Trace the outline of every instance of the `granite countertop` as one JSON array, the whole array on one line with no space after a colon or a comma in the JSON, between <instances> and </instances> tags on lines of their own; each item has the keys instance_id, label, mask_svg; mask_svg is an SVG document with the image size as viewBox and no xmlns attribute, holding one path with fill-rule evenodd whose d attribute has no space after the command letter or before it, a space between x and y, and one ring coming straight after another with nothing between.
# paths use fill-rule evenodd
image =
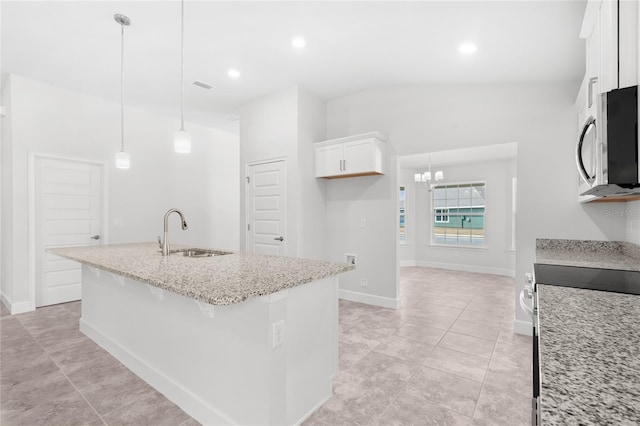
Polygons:
<instances>
[{"instance_id":1,"label":"granite countertop","mask_svg":"<svg viewBox=\"0 0 640 426\"><path fill-rule=\"evenodd\" d=\"M540 343L541 395L541 420L543 425L564 425L568 424L593 425L613 424L620 425L640 425L640 326L640 296L537 284Z\"/></svg>"},{"instance_id":2,"label":"granite countertop","mask_svg":"<svg viewBox=\"0 0 640 426\"><path fill-rule=\"evenodd\" d=\"M629 242L550 239L536 239L536 263L596 268L640 271L640 246Z\"/></svg>"},{"instance_id":3,"label":"granite countertop","mask_svg":"<svg viewBox=\"0 0 640 426\"><path fill-rule=\"evenodd\" d=\"M351 264L277 256L271 256L240 252L222 256L191 258L178 253L163 257L156 243L137 243L131 244L61 248L49 249L48 252L97 268L130 278L171 292L214 305L226 305L239 303L251 298L270 294L354 269Z\"/></svg>"}]
</instances>

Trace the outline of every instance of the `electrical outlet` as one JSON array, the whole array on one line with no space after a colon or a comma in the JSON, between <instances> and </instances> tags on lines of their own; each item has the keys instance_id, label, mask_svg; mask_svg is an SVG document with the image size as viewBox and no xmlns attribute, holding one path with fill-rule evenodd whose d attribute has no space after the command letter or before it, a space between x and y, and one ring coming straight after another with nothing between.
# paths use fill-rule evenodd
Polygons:
<instances>
[{"instance_id":1,"label":"electrical outlet","mask_svg":"<svg viewBox=\"0 0 640 426\"><path fill-rule=\"evenodd\" d=\"M283 320L272 324L273 334L273 338L272 347L275 348L283 344L285 336L284 337L285 331L285 321Z\"/></svg>"},{"instance_id":2,"label":"electrical outlet","mask_svg":"<svg viewBox=\"0 0 640 426\"><path fill-rule=\"evenodd\" d=\"M361 278L360 281L360 286L364 288L367 288L368 286L368 279L366 278Z\"/></svg>"},{"instance_id":3,"label":"electrical outlet","mask_svg":"<svg viewBox=\"0 0 640 426\"><path fill-rule=\"evenodd\" d=\"M366 220L365 218L361 218L360 223L360 227L362 228L366 228Z\"/></svg>"},{"instance_id":4,"label":"electrical outlet","mask_svg":"<svg viewBox=\"0 0 640 426\"><path fill-rule=\"evenodd\" d=\"M114 221L114 227L123 227L124 225L124 219L122 218L115 218Z\"/></svg>"}]
</instances>

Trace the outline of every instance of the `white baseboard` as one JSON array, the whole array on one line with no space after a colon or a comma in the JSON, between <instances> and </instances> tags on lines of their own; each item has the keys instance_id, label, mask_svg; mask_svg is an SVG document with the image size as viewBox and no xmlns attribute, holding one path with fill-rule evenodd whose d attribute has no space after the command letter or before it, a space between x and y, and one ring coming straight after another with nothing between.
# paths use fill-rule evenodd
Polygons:
<instances>
[{"instance_id":1,"label":"white baseboard","mask_svg":"<svg viewBox=\"0 0 640 426\"><path fill-rule=\"evenodd\" d=\"M414 266L426 267L443 269L479 273L492 274L515 278L515 272L516 271L502 268L497 268L473 265L436 262L416 260ZM409 262L408 260L403 262Z\"/></svg>"},{"instance_id":2,"label":"white baseboard","mask_svg":"<svg viewBox=\"0 0 640 426\"><path fill-rule=\"evenodd\" d=\"M416 265L416 261L414 260L403 260L399 261L399 266L402 267L415 267Z\"/></svg>"},{"instance_id":3,"label":"white baseboard","mask_svg":"<svg viewBox=\"0 0 640 426\"><path fill-rule=\"evenodd\" d=\"M136 374L160 392L194 418L207 419L220 419L214 424L238 424L225 415L171 379L124 348L118 343L106 336L101 332L81 318L80 321L80 330L97 343Z\"/></svg>"},{"instance_id":4,"label":"white baseboard","mask_svg":"<svg viewBox=\"0 0 640 426\"><path fill-rule=\"evenodd\" d=\"M0 297L1 302L5 305L12 315L17 314L28 312L35 310L35 307L28 301L13 303L3 294L1 294Z\"/></svg>"},{"instance_id":5,"label":"white baseboard","mask_svg":"<svg viewBox=\"0 0 640 426\"><path fill-rule=\"evenodd\" d=\"M373 305L387 308L398 309L400 305L399 300L391 298L374 295L358 292L347 290L339 289L339 298L341 299Z\"/></svg>"},{"instance_id":6,"label":"white baseboard","mask_svg":"<svg viewBox=\"0 0 640 426\"><path fill-rule=\"evenodd\" d=\"M518 320L514 320L513 325L513 327L514 333L518 334L531 336L533 333L532 327L532 323L529 321Z\"/></svg>"}]
</instances>

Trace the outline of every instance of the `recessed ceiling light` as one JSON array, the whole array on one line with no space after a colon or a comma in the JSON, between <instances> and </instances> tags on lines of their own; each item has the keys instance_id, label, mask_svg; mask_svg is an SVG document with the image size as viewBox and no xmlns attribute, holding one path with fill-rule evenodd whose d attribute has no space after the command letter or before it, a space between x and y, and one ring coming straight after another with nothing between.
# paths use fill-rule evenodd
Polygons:
<instances>
[{"instance_id":1,"label":"recessed ceiling light","mask_svg":"<svg viewBox=\"0 0 640 426\"><path fill-rule=\"evenodd\" d=\"M473 54L477 51L477 47L474 43L466 42L461 44L460 43L459 50L462 54L469 55Z\"/></svg>"},{"instance_id":2,"label":"recessed ceiling light","mask_svg":"<svg viewBox=\"0 0 640 426\"><path fill-rule=\"evenodd\" d=\"M227 73L230 78L235 79L239 78L241 74L239 70L235 69L231 68L233 69L229 69Z\"/></svg>"},{"instance_id":3,"label":"recessed ceiling light","mask_svg":"<svg viewBox=\"0 0 640 426\"><path fill-rule=\"evenodd\" d=\"M306 45L306 41L303 37L299 36L295 36L297 37L293 37L291 41L292 46L298 49L301 49L305 47Z\"/></svg>"}]
</instances>

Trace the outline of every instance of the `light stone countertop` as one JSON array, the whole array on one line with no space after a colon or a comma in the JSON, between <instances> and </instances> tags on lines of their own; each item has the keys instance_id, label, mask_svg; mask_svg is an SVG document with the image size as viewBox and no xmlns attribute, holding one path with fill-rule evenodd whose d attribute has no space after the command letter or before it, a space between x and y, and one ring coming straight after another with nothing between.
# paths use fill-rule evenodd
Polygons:
<instances>
[{"instance_id":1,"label":"light stone countertop","mask_svg":"<svg viewBox=\"0 0 640 426\"><path fill-rule=\"evenodd\" d=\"M543 239L536 239L536 263L545 264L610 269L640 271L640 246L626 242L581 240Z\"/></svg>"},{"instance_id":2,"label":"light stone countertop","mask_svg":"<svg viewBox=\"0 0 640 426\"><path fill-rule=\"evenodd\" d=\"M606 424L625 425L640 425L640 326L640 297L633 295L537 284L540 332L541 402L541 419L543 425L602 425Z\"/></svg>"},{"instance_id":3,"label":"light stone countertop","mask_svg":"<svg viewBox=\"0 0 640 426\"><path fill-rule=\"evenodd\" d=\"M214 305L226 305L239 303L251 298L270 294L354 269L351 264L277 256L271 256L240 252L221 256L194 258L186 257L179 253L174 253L166 257L162 256L157 243L136 243L129 244L48 249L48 252L97 268L136 280L171 292ZM174 245L173 248L187 248Z\"/></svg>"}]
</instances>

